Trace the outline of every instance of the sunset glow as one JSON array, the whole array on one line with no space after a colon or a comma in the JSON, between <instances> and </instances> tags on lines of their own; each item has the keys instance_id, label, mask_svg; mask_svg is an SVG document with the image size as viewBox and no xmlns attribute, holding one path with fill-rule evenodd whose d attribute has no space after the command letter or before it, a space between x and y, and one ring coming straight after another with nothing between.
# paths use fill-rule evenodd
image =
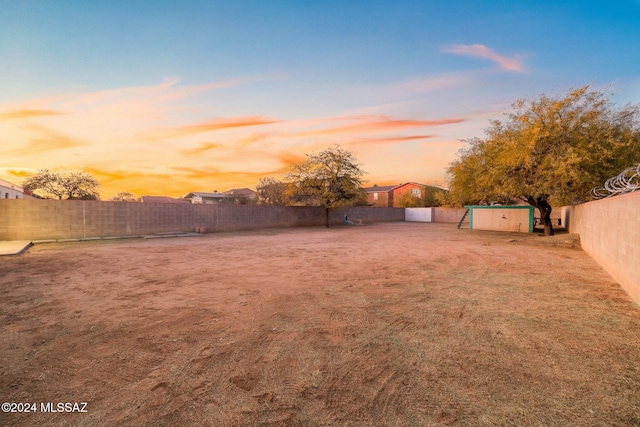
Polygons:
<instances>
[{"instance_id":1,"label":"sunset glow","mask_svg":"<svg viewBox=\"0 0 640 427\"><path fill-rule=\"evenodd\" d=\"M367 174L367 185L412 182L445 185L445 170L467 138L481 136L490 119L498 119L517 98L556 93L586 84L617 91L616 102L640 103L640 58L635 53L640 41L640 2L624 1L611 3L569 2L542 5L538 2L455 2L436 5L425 2L325 2L312 6L296 2L212 2L207 4L161 1L134 6L125 2L46 3L17 2L3 8L6 14L0 33L1 80L0 91L0 178L20 185L27 174L42 169L82 169L92 174L102 183L101 198L106 200L122 190L141 195L181 196L194 191L221 191L241 187L254 188L261 177L280 176L306 155L336 144L353 152Z\"/></svg>"}]
</instances>

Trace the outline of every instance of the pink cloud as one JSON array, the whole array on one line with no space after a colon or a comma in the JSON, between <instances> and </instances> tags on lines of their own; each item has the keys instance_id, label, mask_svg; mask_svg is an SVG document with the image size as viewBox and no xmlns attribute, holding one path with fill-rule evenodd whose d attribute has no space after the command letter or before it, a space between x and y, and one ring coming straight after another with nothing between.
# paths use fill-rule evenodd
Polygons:
<instances>
[{"instance_id":1,"label":"pink cloud","mask_svg":"<svg viewBox=\"0 0 640 427\"><path fill-rule=\"evenodd\" d=\"M474 44L472 45L452 45L442 48L445 52L462 55L483 58L491 60L497 63L503 70L518 72L525 72L526 68L520 57L508 57L499 54L492 49L480 44Z\"/></svg>"},{"instance_id":2,"label":"pink cloud","mask_svg":"<svg viewBox=\"0 0 640 427\"><path fill-rule=\"evenodd\" d=\"M204 122L191 125L182 126L161 130L157 134L156 138L167 139L190 135L227 129L266 125L278 123L277 120L259 116L251 116L249 117L228 118L220 119L214 119Z\"/></svg>"},{"instance_id":3,"label":"pink cloud","mask_svg":"<svg viewBox=\"0 0 640 427\"><path fill-rule=\"evenodd\" d=\"M398 120L383 116L366 118L364 122L348 125L315 130L291 134L290 136L301 137L338 135L340 134L361 133L380 132L398 130L410 128L431 126L451 124L463 122L465 119L454 118L435 120Z\"/></svg>"},{"instance_id":4,"label":"pink cloud","mask_svg":"<svg viewBox=\"0 0 640 427\"><path fill-rule=\"evenodd\" d=\"M394 144L415 141L419 141L431 138L433 138L433 135L414 135L412 136L384 137L378 138L363 138L350 142L349 145L368 146L375 146L389 144Z\"/></svg>"}]
</instances>

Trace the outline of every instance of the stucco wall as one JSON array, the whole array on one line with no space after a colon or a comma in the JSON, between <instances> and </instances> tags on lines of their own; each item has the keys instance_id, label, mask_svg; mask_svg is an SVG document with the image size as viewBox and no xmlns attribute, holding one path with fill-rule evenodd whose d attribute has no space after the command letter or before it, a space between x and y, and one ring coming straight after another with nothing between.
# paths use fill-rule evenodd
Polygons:
<instances>
[{"instance_id":1,"label":"stucco wall","mask_svg":"<svg viewBox=\"0 0 640 427\"><path fill-rule=\"evenodd\" d=\"M640 304L640 192L629 194L591 202L570 207L569 216L569 232L580 234L581 247L608 272L626 291L636 303Z\"/></svg>"},{"instance_id":2,"label":"stucco wall","mask_svg":"<svg viewBox=\"0 0 640 427\"><path fill-rule=\"evenodd\" d=\"M88 201L25 200L0 200L0 240L28 240L71 239L97 237L131 236L163 232L194 231L196 227L205 227L211 232L277 227L320 226L325 225L325 209L318 207L293 207L217 204L178 204ZM363 220L363 222L396 221L404 219L404 209L357 207L331 210L330 224L341 224L345 212L350 218Z\"/></svg>"},{"instance_id":3,"label":"stucco wall","mask_svg":"<svg viewBox=\"0 0 640 427\"><path fill-rule=\"evenodd\" d=\"M433 214L433 209L435 208L429 207L423 207L421 208L405 208L405 221L412 222L432 222Z\"/></svg>"},{"instance_id":4,"label":"stucco wall","mask_svg":"<svg viewBox=\"0 0 640 427\"><path fill-rule=\"evenodd\" d=\"M534 208L530 206L470 206L470 228L476 230L510 231L511 232L523 232L527 233L533 231Z\"/></svg>"}]
</instances>

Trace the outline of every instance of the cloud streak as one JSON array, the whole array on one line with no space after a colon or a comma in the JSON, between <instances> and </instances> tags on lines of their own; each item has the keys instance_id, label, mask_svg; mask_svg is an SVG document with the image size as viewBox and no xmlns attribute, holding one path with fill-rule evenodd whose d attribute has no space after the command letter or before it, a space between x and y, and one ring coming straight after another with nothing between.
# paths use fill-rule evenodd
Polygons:
<instances>
[{"instance_id":1,"label":"cloud streak","mask_svg":"<svg viewBox=\"0 0 640 427\"><path fill-rule=\"evenodd\" d=\"M491 48L481 44L473 44L471 45L451 45L443 47L443 51L449 53L466 56L477 57L493 61L498 64L500 68L504 70L522 73L526 72L526 68L520 56L510 57L499 54Z\"/></svg>"},{"instance_id":2,"label":"cloud streak","mask_svg":"<svg viewBox=\"0 0 640 427\"><path fill-rule=\"evenodd\" d=\"M182 136L191 135L199 133L216 131L235 128L266 125L277 123L278 121L273 119L259 116L251 116L249 117L245 117L218 119L214 119L209 121L191 125L177 127L161 131L163 136L172 138Z\"/></svg>"},{"instance_id":3,"label":"cloud streak","mask_svg":"<svg viewBox=\"0 0 640 427\"><path fill-rule=\"evenodd\" d=\"M374 133L390 131L397 131L410 128L434 126L453 124L462 122L464 119L458 118L454 118L435 120L400 120L378 115L377 117L358 119L363 122L345 126L341 126L315 130L295 133L288 135L294 137L312 137L338 135L360 133Z\"/></svg>"},{"instance_id":4,"label":"cloud streak","mask_svg":"<svg viewBox=\"0 0 640 427\"><path fill-rule=\"evenodd\" d=\"M56 111L52 110L40 109L19 109L21 110L12 111L5 113L0 114L0 120L7 120L24 119L37 118L41 117L62 115L63 113Z\"/></svg>"},{"instance_id":5,"label":"cloud streak","mask_svg":"<svg viewBox=\"0 0 640 427\"><path fill-rule=\"evenodd\" d=\"M86 143L60 133L53 130L45 126L30 123L23 128L30 134L26 141L26 145L5 151L8 154L21 154L36 155L56 150L79 147L85 145Z\"/></svg>"},{"instance_id":6,"label":"cloud streak","mask_svg":"<svg viewBox=\"0 0 640 427\"><path fill-rule=\"evenodd\" d=\"M426 139L433 138L433 135L413 135L409 136L374 138L364 138L355 140L350 142L349 144L354 146L359 145L363 145L367 146L376 145L396 144L400 143L416 141L421 141Z\"/></svg>"}]
</instances>

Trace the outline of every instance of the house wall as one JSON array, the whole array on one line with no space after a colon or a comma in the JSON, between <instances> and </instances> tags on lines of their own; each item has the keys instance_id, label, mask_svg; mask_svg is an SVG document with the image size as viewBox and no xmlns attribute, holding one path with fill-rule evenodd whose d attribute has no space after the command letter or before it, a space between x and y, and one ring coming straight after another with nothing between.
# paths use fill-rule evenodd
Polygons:
<instances>
[{"instance_id":1,"label":"house wall","mask_svg":"<svg viewBox=\"0 0 640 427\"><path fill-rule=\"evenodd\" d=\"M392 197L392 193L384 191L374 192L379 195L376 201L374 193L367 193L367 201L371 206L378 207L391 207L392 205L393 198L390 199L390 194Z\"/></svg>"},{"instance_id":2,"label":"house wall","mask_svg":"<svg viewBox=\"0 0 640 427\"><path fill-rule=\"evenodd\" d=\"M0 199L23 199L23 193L21 188L16 186L10 185L4 185L0 184Z\"/></svg>"},{"instance_id":3,"label":"house wall","mask_svg":"<svg viewBox=\"0 0 640 427\"><path fill-rule=\"evenodd\" d=\"M632 298L638 305L640 302L640 192L636 192L625 195L618 196L582 204L570 207L568 216L569 232L579 234L582 248L614 278Z\"/></svg>"},{"instance_id":4,"label":"house wall","mask_svg":"<svg viewBox=\"0 0 640 427\"><path fill-rule=\"evenodd\" d=\"M424 197L425 191L425 187L417 184L412 183L408 183L397 188L392 191L392 198L390 206L398 207L398 201L400 197L403 193L410 192L414 189L419 189L421 193L420 192L420 197Z\"/></svg>"},{"instance_id":5,"label":"house wall","mask_svg":"<svg viewBox=\"0 0 640 427\"><path fill-rule=\"evenodd\" d=\"M533 232L534 208L531 206L469 206L470 210L470 229L479 230L507 231L514 232Z\"/></svg>"},{"instance_id":6,"label":"house wall","mask_svg":"<svg viewBox=\"0 0 640 427\"><path fill-rule=\"evenodd\" d=\"M196 227L206 227L209 232L278 227L319 226L325 225L326 211L321 207L290 207L255 205L213 204L187 204L145 203L68 200L0 200L0 240L51 240L102 237L133 236L163 232L194 231ZM360 219L364 222L399 221L404 220L404 209L356 207L331 210L330 224L341 224L345 212L353 219Z\"/></svg>"}]
</instances>

